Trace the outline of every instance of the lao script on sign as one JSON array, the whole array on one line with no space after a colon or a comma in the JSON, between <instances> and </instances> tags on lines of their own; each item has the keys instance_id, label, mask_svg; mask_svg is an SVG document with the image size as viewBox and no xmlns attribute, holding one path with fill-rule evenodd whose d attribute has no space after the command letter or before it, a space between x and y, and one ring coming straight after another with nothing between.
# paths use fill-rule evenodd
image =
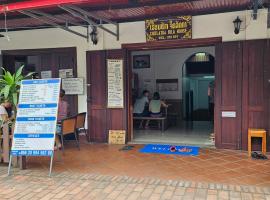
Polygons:
<instances>
[{"instance_id":1,"label":"lao script on sign","mask_svg":"<svg viewBox=\"0 0 270 200\"><path fill-rule=\"evenodd\" d=\"M124 106L124 100L123 81L123 60L108 60L107 63L107 89L108 87L107 100L108 108L123 108Z\"/></svg>"},{"instance_id":2,"label":"lao script on sign","mask_svg":"<svg viewBox=\"0 0 270 200\"><path fill-rule=\"evenodd\" d=\"M109 130L109 139L108 143L111 144L125 144L125 142L126 132L123 130Z\"/></svg>"}]
</instances>

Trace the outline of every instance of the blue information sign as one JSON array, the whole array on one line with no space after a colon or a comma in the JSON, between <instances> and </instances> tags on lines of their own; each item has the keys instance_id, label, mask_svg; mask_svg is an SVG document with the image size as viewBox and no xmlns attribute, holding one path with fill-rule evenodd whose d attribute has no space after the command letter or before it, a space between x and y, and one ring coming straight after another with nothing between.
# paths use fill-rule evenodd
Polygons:
<instances>
[{"instance_id":1,"label":"blue information sign","mask_svg":"<svg viewBox=\"0 0 270 200\"><path fill-rule=\"evenodd\" d=\"M26 80L22 81L19 100L17 116L14 133L11 152L11 156L52 156L54 149L54 145L56 128L58 108L59 95L61 79L43 79L41 80Z\"/></svg>"}]
</instances>

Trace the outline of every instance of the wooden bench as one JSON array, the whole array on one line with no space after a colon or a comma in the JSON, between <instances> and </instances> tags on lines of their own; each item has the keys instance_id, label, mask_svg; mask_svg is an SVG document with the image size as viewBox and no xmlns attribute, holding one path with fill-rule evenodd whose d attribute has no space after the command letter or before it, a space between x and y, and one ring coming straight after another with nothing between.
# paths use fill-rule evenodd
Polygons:
<instances>
[{"instance_id":1,"label":"wooden bench","mask_svg":"<svg viewBox=\"0 0 270 200\"><path fill-rule=\"evenodd\" d=\"M133 117L133 120L144 120L157 121L161 121L161 131L165 131L165 125L167 118L168 117Z\"/></svg>"}]
</instances>

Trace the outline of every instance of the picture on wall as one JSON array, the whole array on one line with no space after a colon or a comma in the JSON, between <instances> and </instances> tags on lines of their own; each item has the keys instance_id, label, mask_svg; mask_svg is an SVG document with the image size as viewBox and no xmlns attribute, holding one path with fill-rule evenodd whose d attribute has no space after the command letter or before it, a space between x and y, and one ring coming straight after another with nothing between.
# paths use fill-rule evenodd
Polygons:
<instances>
[{"instance_id":1,"label":"picture on wall","mask_svg":"<svg viewBox=\"0 0 270 200\"><path fill-rule=\"evenodd\" d=\"M136 69L150 68L150 55L134 55L133 58L133 68Z\"/></svg>"},{"instance_id":2,"label":"picture on wall","mask_svg":"<svg viewBox=\"0 0 270 200\"><path fill-rule=\"evenodd\" d=\"M156 84L158 92L163 92L174 91L178 91L178 79L157 79L156 82Z\"/></svg>"}]
</instances>

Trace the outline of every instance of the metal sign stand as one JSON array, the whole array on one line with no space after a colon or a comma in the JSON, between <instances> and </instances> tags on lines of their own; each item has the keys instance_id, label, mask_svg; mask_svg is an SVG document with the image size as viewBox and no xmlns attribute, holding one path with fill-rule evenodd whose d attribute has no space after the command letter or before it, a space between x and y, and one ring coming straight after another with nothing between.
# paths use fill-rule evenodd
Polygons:
<instances>
[{"instance_id":1,"label":"metal sign stand","mask_svg":"<svg viewBox=\"0 0 270 200\"><path fill-rule=\"evenodd\" d=\"M11 168L12 156L10 153L9 165L8 168L8 175L9 177L11 170L10 172Z\"/></svg>"},{"instance_id":2,"label":"metal sign stand","mask_svg":"<svg viewBox=\"0 0 270 200\"><path fill-rule=\"evenodd\" d=\"M53 151L51 156L50 165L49 173L49 177L51 177L52 169L53 165L54 151Z\"/></svg>"},{"instance_id":3,"label":"metal sign stand","mask_svg":"<svg viewBox=\"0 0 270 200\"><path fill-rule=\"evenodd\" d=\"M53 165L54 154L54 150L52 154L50 157L51 157L50 161L49 176L50 177L51 177ZM12 175L11 174L12 160L12 155L10 155L9 163L8 168L8 176Z\"/></svg>"}]
</instances>

